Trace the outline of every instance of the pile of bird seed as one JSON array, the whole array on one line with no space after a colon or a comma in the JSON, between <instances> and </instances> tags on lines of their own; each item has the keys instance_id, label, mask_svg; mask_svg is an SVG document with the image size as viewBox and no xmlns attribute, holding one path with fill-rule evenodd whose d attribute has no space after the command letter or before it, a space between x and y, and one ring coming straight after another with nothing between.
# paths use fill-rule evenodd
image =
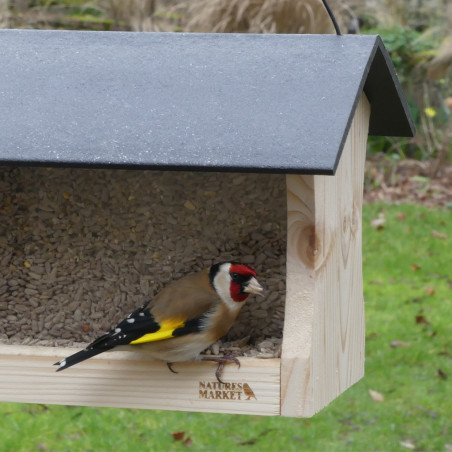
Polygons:
<instances>
[{"instance_id":1,"label":"pile of bird seed","mask_svg":"<svg viewBox=\"0 0 452 452\"><path fill-rule=\"evenodd\" d=\"M268 357L277 356L281 341L284 316L286 236L286 211L285 178L280 175L254 174L75 169L0 167L0 343L55 346L83 346L110 328L172 281L221 261L236 260L254 267L265 290L265 297L250 297L232 328L222 342L213 345L207 353L216 353L226 347L244 351L246 355Z\"/></svg>"}]
</instances>

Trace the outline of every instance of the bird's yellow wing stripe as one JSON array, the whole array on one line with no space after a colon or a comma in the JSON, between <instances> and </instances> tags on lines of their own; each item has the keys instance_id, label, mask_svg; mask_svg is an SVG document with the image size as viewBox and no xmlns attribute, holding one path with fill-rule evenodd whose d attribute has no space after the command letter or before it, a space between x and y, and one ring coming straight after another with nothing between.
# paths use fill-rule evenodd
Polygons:
<instances>
[{"instance_id":1,"label":"bird's yellow wing stripe","mask_svg":"<svg viewBox=\"0 0 452 452\"><path fill-rule=\"evenodd\" d=\"M173 337L172 334L177 328L181 328L185 325L185 321L175 320L169 320L161 323L159 330L153 333L146 334L139 338L129 343L132 344L131 345L163 340Z\"/></svg>"}]
</instances>

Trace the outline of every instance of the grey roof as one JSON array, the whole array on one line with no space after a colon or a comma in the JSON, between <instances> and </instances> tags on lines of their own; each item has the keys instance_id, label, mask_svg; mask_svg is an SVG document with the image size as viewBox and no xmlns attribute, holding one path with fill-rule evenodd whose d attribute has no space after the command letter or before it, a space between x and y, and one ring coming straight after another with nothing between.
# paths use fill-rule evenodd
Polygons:
<instances>
[{"instance_id":1,"label":"grey roof","mask_svg":"<svg viewBox=\"0 0 452 452\"><path fill-rule=\"evenodd\" d=\"M207 34L0 30L0 164L143 168L334 174L360 94L364 90L371 103L370 133L376 135L413 136L413 122L387 52L378 36Z\"/></svg>"}]
</instances>

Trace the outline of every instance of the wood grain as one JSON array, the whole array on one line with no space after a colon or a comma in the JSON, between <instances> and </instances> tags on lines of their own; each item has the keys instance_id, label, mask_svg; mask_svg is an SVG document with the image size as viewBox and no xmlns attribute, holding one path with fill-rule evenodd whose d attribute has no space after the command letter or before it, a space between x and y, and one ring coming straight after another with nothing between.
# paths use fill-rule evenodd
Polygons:
<instances>
[{"instance_id":1,"label":"wood grain","mask_svg":"<svg viewBox=\"0 0 452 452\"><path fill-rule=\"evenodd\" d=\"M180 373L172 375L165 363L147 360L145 353L127 352L111 352L100 355L64 371L56 373L53 363L71 353L72 349L45 347L11 346L0 346L0 400L14 402L155 409L267 415L280 415L280 359L262 359L242 358L240 370L234 365L226 365L222 380L230 385L219 386L215 378L216 364L207 362L179 363L172 366ZM250 396L249 387L254 395Z\"/></svg>"},{"instance_id":2,"label":"wood grain","mask_svg":"<svg viewBox=\"0 0 452 452\"><path fill-rule=\"evenodd\" d=\"M364 373L364 310L362 282L362 246L361 242L363 177L370 112L370 106L364 93L360 100L345 144L340 162L335 176L305 176L287 175L288 222L287 289L281 365L281 415L286 416L307 417L311 416L361 378Z\"/></svg>"}]
</instances>

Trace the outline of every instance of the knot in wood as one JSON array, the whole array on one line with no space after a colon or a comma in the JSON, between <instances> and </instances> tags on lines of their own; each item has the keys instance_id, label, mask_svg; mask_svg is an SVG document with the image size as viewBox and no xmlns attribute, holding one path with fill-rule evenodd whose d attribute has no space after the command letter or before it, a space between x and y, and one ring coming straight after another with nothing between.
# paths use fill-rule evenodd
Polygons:
<instances>
[{"instance_id":1,"label":"knot in wood","mask_svg":"<svg viewBox=\"0 0 452 452\"><path fill-rule=\"evenodd\" d=\"M311 268L315 267L317 257L319 254L319 242L314 225L300 222L297 222L291 225L292 228L296 228L295 234L289 234L289 253L294 258L303 262L307 267Z\"/></svg>"}]
</instances>

